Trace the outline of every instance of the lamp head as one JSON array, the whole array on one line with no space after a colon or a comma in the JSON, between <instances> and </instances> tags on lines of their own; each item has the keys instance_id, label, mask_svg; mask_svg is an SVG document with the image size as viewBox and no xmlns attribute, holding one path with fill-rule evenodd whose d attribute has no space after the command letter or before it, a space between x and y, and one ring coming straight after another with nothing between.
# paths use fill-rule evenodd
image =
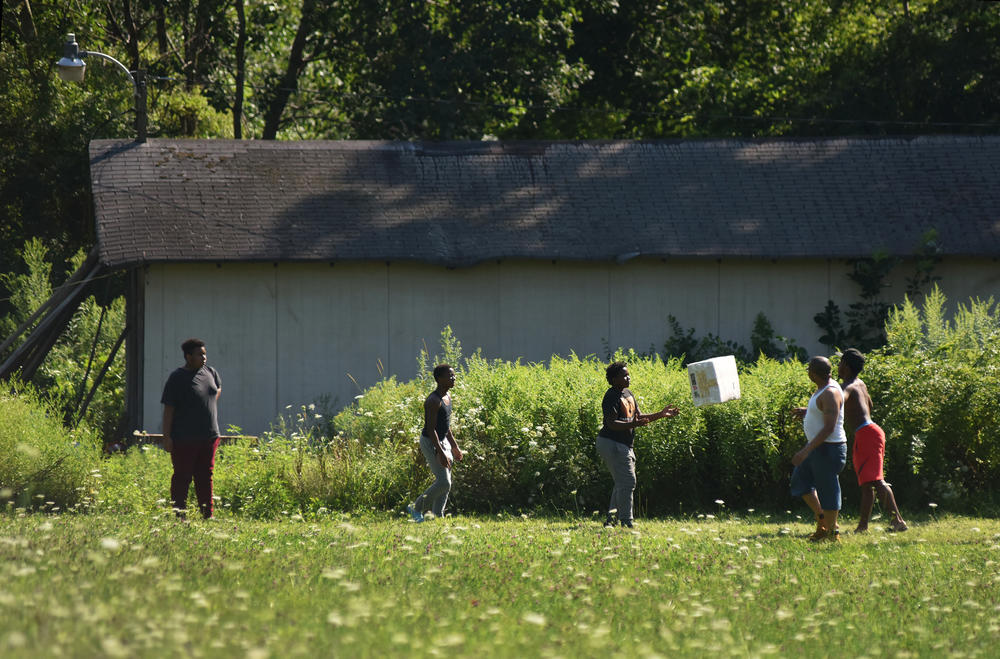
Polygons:
<instances>
[{"instance_id":1,"label":"lamp head","mask_svg":"<svg viewBox=\"0 0 1000 659\"><path fill-rule=\"evenodd\" d=\"M57 63L58 70L60 78L67 82L83 82L85 73L86 65L80 56L78 44L75 39L75 34L70 33L66 35L66 41L64 45L64 55Z\"/></svg>"}]
</instances>

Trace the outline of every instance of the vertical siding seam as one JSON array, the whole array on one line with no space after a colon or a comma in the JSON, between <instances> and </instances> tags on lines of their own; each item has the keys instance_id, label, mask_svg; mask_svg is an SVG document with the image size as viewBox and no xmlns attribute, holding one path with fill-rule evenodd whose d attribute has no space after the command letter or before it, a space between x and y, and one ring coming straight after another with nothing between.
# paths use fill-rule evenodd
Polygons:
<instances>
[{"instance_id":1,"label":"vertical siding seam","mask_svg":"<svg viewBox=\"0 0 1000 659\"><path fill-rule=\"evenodd\" d=\"M391 328L391 291L390 268L389 262L385 262L385 269L386 309L385 327L386 331L386 361L383 373L392 373L391 358L391 347L392 343Z\"/></svg>"},{"instance_id":2,"label":"vertical siding seam","mask_svg":"<svg viewBox=\"0 0 1000 659\"><path fill-rule=\"evenodd\" d=\"M275 390L273 414L272 418L276 418L280 414L281 366L281 361L279 353L280 348L279 329L279 288L278 290L279 267L272 267L273 273L273 325L275 368Z\"/></svg>"},{"instance_id":3,"label":"vertical siding seam","mask_svg":"<svg viewBox=\"0 0 1000 659\"><path fill-rule=\"evenodd\" d=\"M607 332L608 350L613 350L612 331L612 267L606 264L605 266L607 274Z\"/></svg>"},{"instance_id":4,"label":"vertical siding seam","mask_svg":"<svg viewBox=\"0 0 1000 659\"><path fill-rule=\"evenodd\" d=\"M716 307L716 321L717 325L716 330L716 336L721 337L721 299L722 259L717 259L717 284Z\"/></svg>"},{"instance_id":5,"label":"vertical siding seam","mask_svg":"<svg viewBox=\"0 0 1000 659\"><path fill-rule=\"evenodd\" d=\"M498 259L494 267L496 273L494 282L495 288L495 296L494 298L497 302L498 309L496 315L496 335L497 339L496 348L498 357L504 354L503 319L504 311L503 307L501 273L501 263Z\"/></svg>"}]
</instances>

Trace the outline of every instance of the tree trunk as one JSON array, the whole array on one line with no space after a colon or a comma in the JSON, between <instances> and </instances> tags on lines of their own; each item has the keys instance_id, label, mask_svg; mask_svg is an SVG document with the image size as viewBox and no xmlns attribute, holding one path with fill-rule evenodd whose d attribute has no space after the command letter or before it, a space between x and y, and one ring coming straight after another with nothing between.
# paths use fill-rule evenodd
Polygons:
<instances>
[{"instance_id":1,"label":"tree trunk","mask_svg":"<svg viewBox=\"0 0 1000 659\"><path fill-rule=\"evenodd\" d=\"M130 70L135 71L141 69L140 53L139 55L140 30L133 15L131 2L127 0L123 4L124 26L126 33L126 42L125 44L129 59L130 65Z\"/></svg>"},{"instance_id":2,"label":"tree trunk","mask_svg":"<svg viewBox=\"0 0 1000 659\"><path fill-rule=\"evenodd\" d=\"M30 43L36 40L37 34L31 5L29 0L24 0L21 10L21 33L25 43ZM2 23L0 23L0 33L2 33Z\"/></svg>"},{"instance_id":3,"label":"tree trunk","mask_svg":"<svg viewBox=\"0 0 1000 659\"><path fill-rule=\"evenodd\" d=\"M158 54L161 61L165 61L169 53L169 44L167 35L166 20L166 0L158 0L155 4L155 19Z\"/></svg>"},{"instance_id":4,"label":"tree trunk","mask_svg":"<svg viewBox=\"0 0 1000 659\"><path fill-rule=\"evenodd\" d=\"M265 123L262 138L274 140L280 125L281 117L293 92L297 90L298 80L305 67L304 51L308 36L311 31L316 5L315 0L303 0L300 19L296 35L291 48L285 73L279 81L265 115Z\"/></svg>"},{"instance_id":5,"label":"tree trunk","mask_svg":"<svg viewBox=\"0 0 1000 659\"><path fill-rule=\"evenodd\" d=\"M190 36L192 47L189 74L187 82L187 89L190 90L204 81L206 77L206 71L205 56L208 49L209 39L210 21L212 10L212 3L208 0L200 0L195 9L195 23L194 32Z\"/></svg>"},{"instance_id":6,"label":"tree trunk","mask_svg":"<svg viewBox=\"0 0 1000 659\"><path fill-rule=\"evenodd\" d=\"M244 0L235 0L235 5L238 22L237 27L238 31L236 44L235 59L236 72L235 77L235 95L233 107L233 134L235 139L242 139L242 123L245 77L245 48L247 39Z\"/></svg>"}]
</instances>

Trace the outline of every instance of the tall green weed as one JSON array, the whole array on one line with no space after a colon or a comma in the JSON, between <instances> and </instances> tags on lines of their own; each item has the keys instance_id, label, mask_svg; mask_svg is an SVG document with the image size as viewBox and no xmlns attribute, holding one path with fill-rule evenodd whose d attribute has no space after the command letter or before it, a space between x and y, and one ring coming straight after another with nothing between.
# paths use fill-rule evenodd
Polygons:
<instances>
[{"instance_id":1,"label":"tall green weed","mask_svg":"<svg viewBox=\"0 0 1000 659\"><path fill-rule=\"evenodd\" d=\"M887 474L904 501L923 504L938 501L974 508L997 500L997 485L1000 480L1000 371L1000 312L993 300L973 300L959 305L949 320L945 296L935 287L919 308L908 300L891 312L886 331L888 340L886 347L872 354L863 374L868 383L874 405L873 417L887 432Z\"/></svg>"},{"instance_id":2,"label":"tall green weed","mask_svg":"<svg viewBox=\"0 0 1000 659\"><path fill-rule=\"evenodd\" d=\"M56 510L69 510L85 504L96 491L100 449L96 433L84 426L71 430L64 429L59 412L44 401L30 388L13 383L0 391L0 503L27 509Z\"/></svg>"},{"instance_id":3,"label":"tall green weed","mask_svg":"<svg viewBox=\"0 0 1000 659\"><path fill-rule=\"evenodd\" d=\"M595 439L601 425L600 402L608 386L605 377L606 363L593 356L552 357L546 364L486 360L477 353L466 359L455 353L457 343L446 328L441 341L459 375L452 395L454 410L452 427L467 458L453 470L452 504L464 510L490 511L544 507L583 512L605 507L612 481L595 451ZM755 365L744 367L744 400L696 410L691 400L688 377L680 359L668 360L620 350L611 357L629 362L635 396L642 412L653 412L670 403L681 408L676 418L651 424L637 432L638 506L648 514L709 505L716 499L754 501L765 491L769 497L786 494L789 459L801 443L801 426L790 422L786 410L809 395L809 384L800 362L783 363L763 358ZM364 444L396 442L397 450L411 456L411 496L415 496L430 479L417 445L422 419L422 401L434 385L427 376L403 385L391 379L379 384L333 419L339 432ZM420 363L429 371L433 362L424 355Z\"/></svg>"},{"instance_id":4,"label":"tall green weed","mask_svg":"<svg viewBox=\"0 0 1000 659\"><path fill-rule=\"evenodd\" d=\"M421 375L407 383L388 377L362 393L352 404L332 416L307 406L290 413L256 442L221 447L216 472L216 492L221 507L250 516L317 515L333 510L400 509L432 480L417 444L423 421L423 401L434 385L429 373L434 364L448 360L457 370L452 427L467 457L453 471L452 510L492 512L545 508L585 514L605 508L613 482L593 446L601 423L600 403L606 389L605 361L592 356L553 357L543 364L487 360L478 352L464 358L457 338L446 327L438 355L420 354ZM870 354L863 375L874 400L873 417L887 433L886 473L904 508L940 502L956 510L996 501L995 483L1000 482L1000 405L1000 322L994 302L973 301L947 316L944 297L935 289L918 308L908 301L893 311L886 329L888 346ZM675 513L724 505L730 508L784 508L795 503L787 492L791 458L805 441L801 423L789 416L789 408L804 404L813 390L804 363L759 357L753 364L740 364L741 399L695 409L683 361L619 350L611 357L629 363L633 390L642 411L654 412L667 403L679 407L678 417L653 423L636 431L637 509L647 514ZM169 481L169 459L161 452L119 457L114 471L106 465L102 502L141 500L144 506L162 505ZM857 485L849 464L841 478L848 510L857 503Z\"/></svg>"}]
</instances>

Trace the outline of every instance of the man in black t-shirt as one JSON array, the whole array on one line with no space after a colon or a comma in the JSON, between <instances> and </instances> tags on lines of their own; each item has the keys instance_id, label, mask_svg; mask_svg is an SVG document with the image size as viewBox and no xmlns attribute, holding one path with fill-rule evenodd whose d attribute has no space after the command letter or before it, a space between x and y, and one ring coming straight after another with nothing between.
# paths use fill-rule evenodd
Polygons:
<instances>
[{"instance_id":1,"label":"man in black t-shirt","mask_svg":"<svg viewBox=\"0 0 1000 659\"><path fill-rule=\"evenodd\" d=\"M215 369L207 365L207 353L204 341L192 338L182 343L185 365L173 371L166 382L161 400L164 406L162 428L164 449L171 454L173 469L170 488L172 504L178 515L183 518L190 484L193 479L201 513L207 519L213 516L213 487L212 480L215 456L220 438L217 416L217 401L221 393L221 378Z\"/></svg>"},{"instance_id":2,"label":"man in black t-shirt","mask_svg":"<svg viewBox=\"0 0 1000 659\"><path fill-rule=\"evenodd\" d=\"M634 429L658 419L676 416L678 412L677 408L668 405L658 412L646 415L641 414L634 397L629 389L630 376L625 362L614 362L606 368L606 379L611 386L602 400L603 426L596 440L597 449L614 479L614 485L604 526L612 526L616 523L615 514L623 527L633 528L633 495L636 484L634 443Z\"/></svg>"}]
</instances>

